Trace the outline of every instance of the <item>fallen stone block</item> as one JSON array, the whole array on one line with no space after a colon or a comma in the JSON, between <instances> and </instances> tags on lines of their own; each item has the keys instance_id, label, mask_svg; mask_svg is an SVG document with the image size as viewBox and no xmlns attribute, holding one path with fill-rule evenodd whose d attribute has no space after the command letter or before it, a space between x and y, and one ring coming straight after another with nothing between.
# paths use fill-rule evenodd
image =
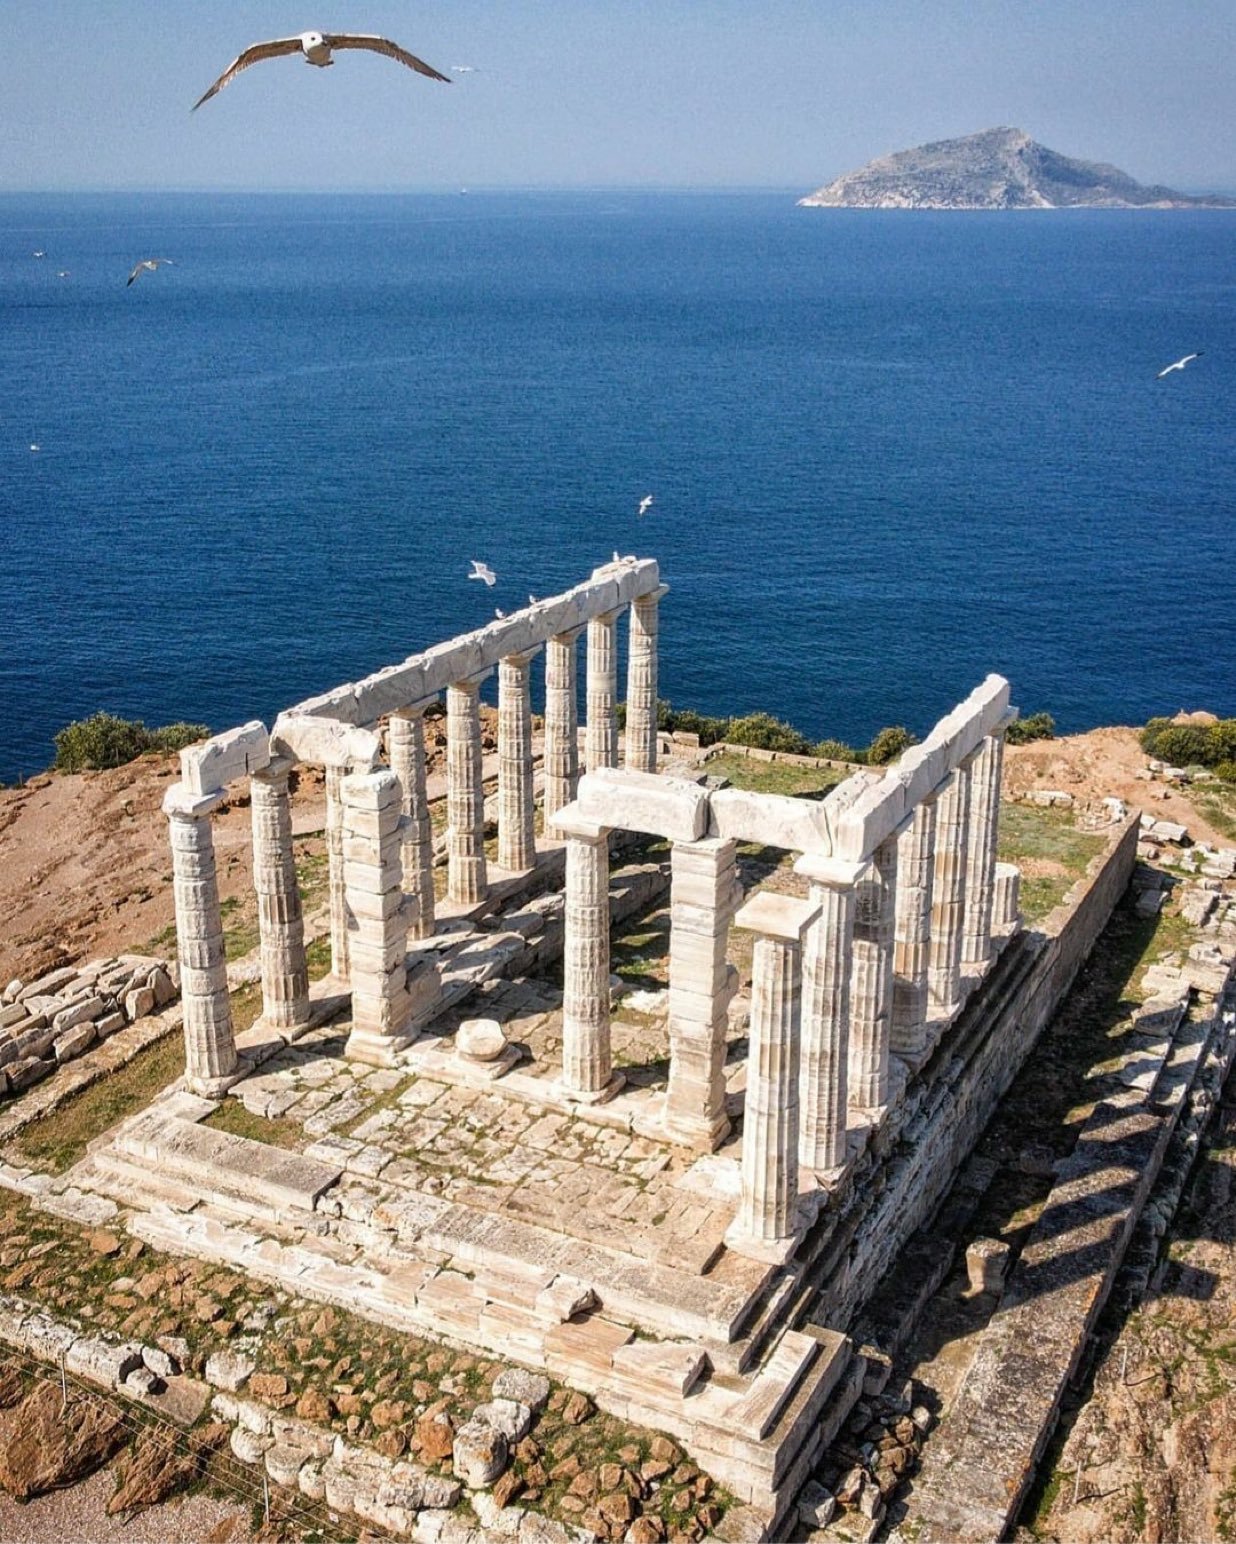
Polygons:
<instances>
[{"instance_id":1,"label":"fallen stone block","mask_svg":"<svg viewBox=\"0 0 1236 1544\"><path fill-rule=\"evenodd\" d=\"M96 1030L92 1023L83 1023L55 1037L52 1046L55 1059L58 1065L73 1059L83 1053L96 1039Z\"/></svg>"},{"instance_id":2,"label":"fallen stone block","mask_svg":"<svg viewBox=\"0 0 1236 1544\"><path fill-rule=\"evenodd\" d=\"M143 1366L140 1346L133 1343L111 1343L94 1337L84 1337L75 1341L65 1352L64 1364L67 1371L106 1387L119 1388L131 1374Z\"/></svg>"},{"instance_id":3,"label":"fallen stone block","mask_svg":"<svg viewBox=\"0 0 1236 1544\"><path fill-rule=\"evenodd\" d=\"M507 1438L484 1421L473 1418L456 1433L453 1445L453 1469L456 1476L470 1489L482 1489L492 1484L506 1467L508 1452Z\"/></svg>"},{"instance_id":4,"label":"fallen stone block","mask_svg":"<svg viewBox=\"0 0 1236 1544\"><path fill-rule=\"evenodd\" d=\"M549 1379L540 1374L520 1368L503 1369L494 1380L492 1390L495 1398L516 1401L527 1406L534 1412L541 1410L548 1403L551 1387Z\"/></svg>"},{"instance_id":5,"label":"fallen stone block","mask_svg":"<svg viewBox=\"0 0 1236 1544\"><path fill-rule=\"evenodd\" d=\"M238 1392L254 1371L255 1363L249 1358L239 1353L226 1351L217 1351L208 1358L205 1367L205 1380L214 1387L229 1392Z\"/></svg>"}]
</instances>

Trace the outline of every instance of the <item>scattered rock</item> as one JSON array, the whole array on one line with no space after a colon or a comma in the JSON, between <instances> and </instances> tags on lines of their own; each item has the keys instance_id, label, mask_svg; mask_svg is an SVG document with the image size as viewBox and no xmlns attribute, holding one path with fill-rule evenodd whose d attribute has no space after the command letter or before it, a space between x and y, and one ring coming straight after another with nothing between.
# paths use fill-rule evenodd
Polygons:
<instances>
[{"instance_id":1,"label":"scattered rock","mask_svg":"<svg viewBox=\"0 0 1236 1544\"><path fill-rule=\"evenodd\" d=\"M525 1482L514 1469L507 1469L494 1484L492 1493L495 1502L499 1508L504 1508L524 1490Z\"/></svg>"},{"instance_id":2,"label":"scattered rock","mask_svg":"<svg viewBox=\"0 0 1236 1544\"><path fill-rule=\"evenodd\" d=\"M333 1399L314 1388L308 1388L300 1395L295 1408L295 1414L301 1419L315 1424L328 1425L336 1413L336 1407Z\"/></svg>"},{"instance_id":3,"label":"scattered rock","mask_svg":"<svg viewBox=\"0 0 1236 1544\"><path fill-rule=\"evenodd\" d=\"M74 1395L68 1420L62 1410L59 1384L43 1383L14 1407L0 1414L0 1486L17 1500L24 1500L73 1483L93 1473L126 1443L127 1433L122 1417L94 1398Z\"/></svg>"},{"instance_id":4,"label":"scattered rock","mask_svg":"<svg viewBox=\"0 0 1236 1544\"><path fill-rule=\"evenodd\" d=\"M106 1506L109 1516L150 1506L166 1499L198 1477L198 1463L192 1455L181 1451L175 1437L163 1431L153 1431L142 1435L118 1466L118 1487Z\"/></svg>"},{"instance_id":5,"label":"scattered rock","mask_svg":"<svg viewBox=\"0 0 1236 1544\"><path fill-rule=\"evenodd\" d=\"M508 1447L506 1437L483 1421L473 1420L465 1424L455 1435L453 1446L453 1472L471 1489L480 1489L490 1486L502 1472L507 1463Z\"/></svg>"},{"instance_id":6,"label":"scattered rock","mask_svg":"<svg viewBox=\"0 0 1236 1544\"><path fill-rule=\"evenodd\" d=\"M453 1457L454 1431L449 1416L443 1412L424 1415L418 1420L415 1429L414 1443L425 1462L434 1462Z\"/></svg>"},{"instance_id":7,"label":"scattered rock","mask_svg":"<svg viewBox=\"0 0 1236 1544\"><path fill-rule=\"evenodd\" d=\"M267 1373L253 1373L249 1379L249 1391L254 1397L270 1402L282 1399L288 1392L288 1381L283 1375Z\"/></svg>"},{"instance_id":8,"label":"scattered rock","mask_svg":"<svg viewBox=\"0 0 1236 1544\"><path fill-rule=\"evenodd\" d=\"M484 1018L464 1020L459 1026L455 1038L455 1052L467 1060L484 1063L491 1062L500 1057L506 1048L506 1035L497 1020Z\"/></svg>"},{"instance_id":9,"label":"scattered rock","mask_svg":"<svg viewBox=\"0 0 1236 1544\"><path fill-rule=\"evenodd\" d=\"M492 1386L494 1398L516 1401L529 1407L534 1413L540 1411L548 1401L551 1389L550 1380L540 1374L522 1369L508 1368L499 1373Z\"/></svg>"},{"instance_id":10,"label":"scattered rock","mask_svg":"<svg viewBox=\"0 0 1236 1544\"><path fill-rule=\"evenodd\" d=\"M581 1393L574 1391L569 1395L562 1408L562 1420L569 1425L581 1425L594 1413L594 1408L590 1400Z\"/></svg>"},{"instance_id":11,"label":"scattered rock","mask_svg":"<svg viewBox=\"0 0 1236 1544\"><path fill-rule=\"evenodd\" d=\"M239 1353L226 1351L217 1351L208 1358L205 1367L205 1380L213 1386L228 1392L237 1392L253 1374L255 1364L251 1359Z\"/></svg>"},{"instance_id":12,"label":"scattered rock","mask_svg":"<svg viewBox=\"0 0 1236 1544\"><path fill-rule=\"evenodd\" d=\"M532 1413L527 1405L511 1399L499 1398L477 1406L471 1418L484 1421L496 1430L501 1432L510 1444L514 1444L527 1435L532 1423ZM376 1407L374 1416L376 1425Z\"/></svg>"},{"instance_id":13,"label":"scattered rock","mask_svg":"<svg viewBox=\"0 0 1236 1544\"><path fill-rule=\"evenodd\" d=\"M89 1248L95 1253L105 1258L109 1258L119 1254L121 1247L121 1240L115 1233L108 1230L98 1230L89 1235L87 1241Z\"/></svg>"}]
</instances>

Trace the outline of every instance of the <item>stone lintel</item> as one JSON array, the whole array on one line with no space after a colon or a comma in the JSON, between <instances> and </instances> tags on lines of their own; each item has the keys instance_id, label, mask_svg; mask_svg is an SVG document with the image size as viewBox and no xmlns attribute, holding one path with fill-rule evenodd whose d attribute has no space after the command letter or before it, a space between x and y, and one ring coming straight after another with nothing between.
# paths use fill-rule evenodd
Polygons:
<instances>
[{"instance_id":1,"label":"stone lintel","mask_svg":"<svg viewBox=\"0 0 1236 1544\"><path fill-rule=\"evenodd\" d=\"M552 815L548 824L554 833L563 836L572 836L587 840L598 841L609 834L610 827L586 818L582 815L578 801L562 807Z\"/></svg>"},{"instance_id":2,"label":"stone lintel","mask_svg":"<svg viewBox=\"0 0 1236 1544\"><path fill-rule=\"evenodd\" d=\"M202 794L195 794L183 783L174 783L166 790L162 803L163 812L170 817L197 819L207 816L225 802L228 796L225 788Z\"/></svg>"},{"instance_id":3,"label":"stone lintel","mask_svg":"<svg viewBox=\"0 0 1236 1544\"><path fill-rule=\"evenodd\" d=\"M541 652L545 645L545 641L539 641L529 647L519 650L515 650L501 656L502 660L518 666L527 665Z\"/></svg>"},{"instance_id":4,"label":"stone lintel","mask_svg":"<svg viewBox=\"0 0 1236 1544\"><path fill-rule=\"evenodd\" d=\"M440 694L435 693L420 700L392 710L391 716L409 720L414 720L422 716L429 707L436 704L440 701Z\"/></svg>"},{"instance_id":5,"label":"stone lintel","mask_svg":"<svg viewBox=\"0 0 1236 1544\"><path fill-rule=\"evenodd\" d=\"M576 802L581 816L607 825L657 835L672 841L695 841L707 834L709 818L709 793L698 784L682 779L625 769L606 767L593 770L581 778Z\"/></svg>"},{"instance_id":6,"label":"stone lintel","mask_svg":"<svg viewBox=\"0 0 1236 1544\"><path fill-rule=\"evenodd\" d=\"M467 691L478 690L483 683L492 676L494 666L487 666L482 669L473 673L453 679L446 684L450 688Z\"/></svg>"},{"instance_id":7,"label":"stone lintel","mask_svg":"<svg viewBox=\"0 0 1236 1544\"><path fill-rule=\"evenodd\" d=\"M820 915L823 907L810 901L766 891L759 891L740 908L733 919L733 925L738 928L787 942L800 943L804 932Z\"/></svg>"},{"instance_id":8,"label":"stone lintel","mask_svg":"<svg viewBox=\"0 0 1236 1544\"><path fill-rule=\"evenodd\" d=\"M709 834L724 839L754 842L793 851L809 851L827 855L832 847L829 823L829 811L826 803L780 795L730 788L713 792L709 798Z\"/></svg>"},{"instance_id":9,"label":"stone lintel","mask_svg":"<svg viewBox=\"0 0 1236 1544\"><path fill-rule=\"evenodd\" d=\"M329 717L301 714L293 710L279 715L270 736L271 750L300 762L342 768L375 766L381 760L381 745L378 736L370 731Z\"/></svg>"},{"instance_id":10,"label":"stone lintel","mask_svg":"<svg viewBox=\"0 0 1236 1544\"><path fill-rule=\"evenodd\" d=\"M194 795L205 795L224 789L228 784L266 765L271 754L267 730L261 721L254 720L210 738L203 743L186 747L180 753L181 775L184 786Z\"/></svg>"},{"instance_id":11,"label":"stone lintel","mask_svg":"<svg viewBox=\"0 0 1236 1544\"><path fill-rule=\"evenodd\" d=\"M837 889L848 889L857 884L864 876L870 867L870 862L820 856L813 853L804 853L793 864L793 871L807 878L813 883Z\"/></svg>"}]
</instances>

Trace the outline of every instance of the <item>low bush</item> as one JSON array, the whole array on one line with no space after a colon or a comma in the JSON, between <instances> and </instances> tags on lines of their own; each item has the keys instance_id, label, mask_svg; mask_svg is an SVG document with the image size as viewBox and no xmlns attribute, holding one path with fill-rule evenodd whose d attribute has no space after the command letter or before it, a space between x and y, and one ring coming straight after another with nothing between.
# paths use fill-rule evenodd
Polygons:
<instances>
[{"instance_id":1,"label":"low bush","mask_svg":"<svg viewBox=\"0 0 1236 1544\"><path fill-rule=\"evenodd\" d=\"M72 722L54 736L56 751L54 769L65 772L108 769L123 765L146 753L175 751L210 734L206 725L178 723L150 730L139 720L127 720L106 712L99 712L86 719Z\"/></svg>"},{"instance_id":2,"label":"low bush","mask_svg":"<svg viewBox=\"0 0 1236 1544\"><path fill-rule=\"evenodd\" d=\"M725 735L727 742L759 749L797 754L811 754L811 744L806 737L790 725L763 711L730 720Z\"/></svg>"},{"instance_id":3,"label":"low bush","mask_svg":"<svg viewBox=\"0 0 1236 1544\"><path fill-rule=\"evenodd\" d=\"M815 744L810 753L819 758L824 759L843 761L852 763L857 761L862 754L852 746L837 739L825 739Z\"/></svg>"},{"instance_id":4,"label":"low bush","mask_svg":"<svg viewBox=\"0 0 1236 1544\"><path fill-rule=\"evenodd\" d=\"M895 760L907 749L916 742L916 738L904 726L889 726L880 730L867 749L865 758L869 764L880 766L887 765Z\"/></svg>"},{"instance_id":5,"label":"low bush","mask_svg":"<svg viewBox=\"0 0 1236 1544\"><path fill-rule=\"evenodd\" d=\"M1045 712L1039 712L1018 719L1009 726L1007 732L1007 742L1013 744L1022 744L1034 741L1054 738L1055 722L1052 716Z\"/></svg>"},{"instance_id":6,"label":"low bush","mask_svg":"<svg viewBox=\"0 0 1236 1544\"><path fill-rule=\"evenodd\" d=\"M1150 756L1176 766L1198 766L1217 769L1221 764L1236 761L1236 719L1220 720L1211 725L1193 724L1176 724L1167 718L1159 717L1150 719L1139 735L1139 743Z\"/></svg>"}]
</instances>

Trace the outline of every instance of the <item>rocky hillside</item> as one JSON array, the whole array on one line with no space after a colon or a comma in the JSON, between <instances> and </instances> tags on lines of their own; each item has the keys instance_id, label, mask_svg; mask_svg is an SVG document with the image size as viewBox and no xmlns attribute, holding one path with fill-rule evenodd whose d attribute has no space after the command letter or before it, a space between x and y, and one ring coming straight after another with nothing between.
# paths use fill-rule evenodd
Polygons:
<instances>
[{"instance_id":1,"label":"rocky hillside","mask_svg":"<svg viewBox=\"0 0 1236 1544\"><path fill-rule=\"evenodd\" d=\"M1192 197L1165 187L1143 185L1113 166L1069 158L1034 141L1022 130L1004 127L952 140L940 141L880 158L839 178L799 201L801 206L824 207L960 209L1010 209L1076 207L1131 208L1236 207L1236 200L1214 196Z\"/></svg>"}]
</instances>

